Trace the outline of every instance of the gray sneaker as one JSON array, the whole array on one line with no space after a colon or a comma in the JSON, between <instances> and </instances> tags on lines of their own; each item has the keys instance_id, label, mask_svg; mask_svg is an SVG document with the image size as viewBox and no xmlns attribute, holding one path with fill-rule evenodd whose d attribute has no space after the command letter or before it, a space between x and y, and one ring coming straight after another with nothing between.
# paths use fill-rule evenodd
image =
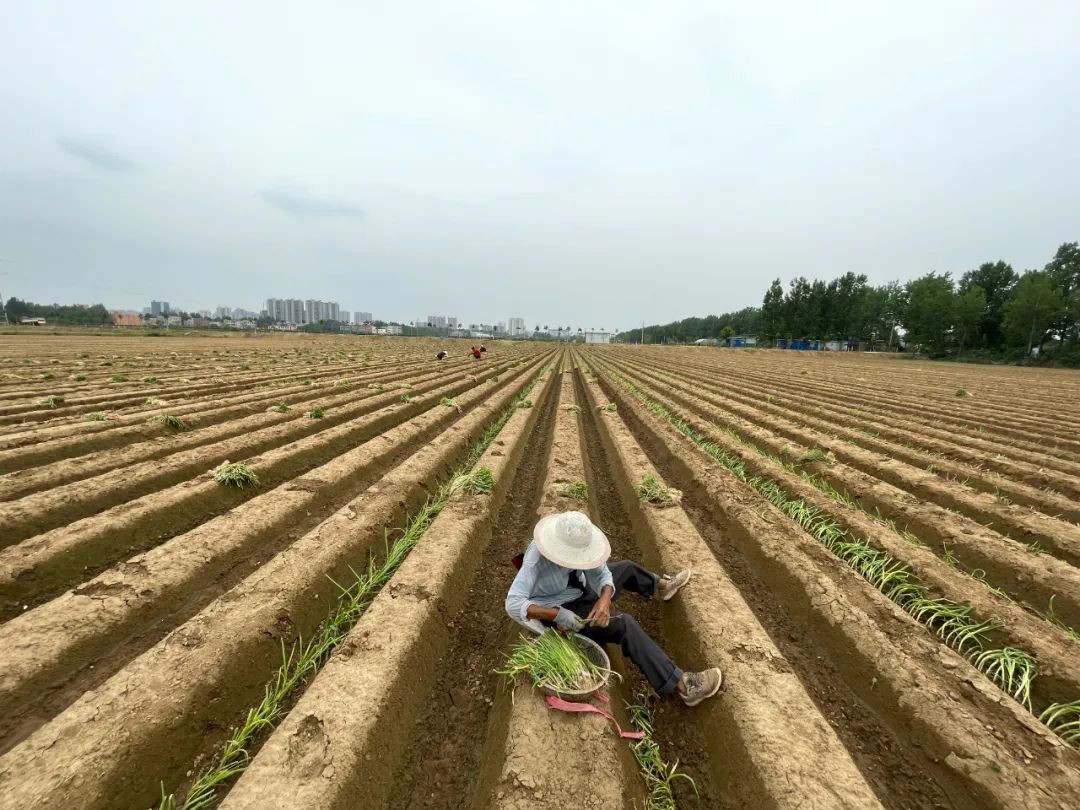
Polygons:
<instances>
[{"instance_id":1,"label":"gray sneaker","mask_svg":"<svg viewBox=\"0 0 1080 810\"><path fill-rule=\"evenodd\" d=\"M688 568L674 574L665 574L660 577L660 580L663 585L663 589L660 595L662 600L667 601L674 597L679 590L688 583L692 575L692 570Z\"/></svg>"},{"instance_id":2,"label":"gray sneaker","mask_svg":"<svg viewBox=\"0 0 1080 810\"><path fill-rule=\"evenodd\" d=\"M720 668L712 668L704 671L695 673L687 672L683 675L682 683L685 689L685 694L679 695L688 707L693 707L716 694L720 689L722 682L722 674Z\"/></svg>"}]
</instances>

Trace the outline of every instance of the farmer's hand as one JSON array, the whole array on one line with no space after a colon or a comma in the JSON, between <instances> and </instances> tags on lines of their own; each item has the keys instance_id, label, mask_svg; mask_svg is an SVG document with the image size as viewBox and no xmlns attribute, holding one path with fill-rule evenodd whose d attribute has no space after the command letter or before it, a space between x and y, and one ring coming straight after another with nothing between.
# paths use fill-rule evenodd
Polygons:
<instances>
[{"instance_id":1,"label":"farmer's hand","mask_svg":"<svg viewBox=\"0 0 1080 810\"><path fill-rule=\"evenodd\" d=\"M557 627L565 632L578 631L582 629L584 625L580 618L573 612L563 607L560 607L554 620Z\"/></svg>"},{"instance_id":2,"label":"farmer's hand","mask_svg":"<svg viewBox=\"0 0 1080 810\"><path fill-rule=\"evenodd\" d=\"M607 627L610 619L611 601L610 595L605 592L596 602L588 618L594 626Z\"/></svg>"}]
</instances>

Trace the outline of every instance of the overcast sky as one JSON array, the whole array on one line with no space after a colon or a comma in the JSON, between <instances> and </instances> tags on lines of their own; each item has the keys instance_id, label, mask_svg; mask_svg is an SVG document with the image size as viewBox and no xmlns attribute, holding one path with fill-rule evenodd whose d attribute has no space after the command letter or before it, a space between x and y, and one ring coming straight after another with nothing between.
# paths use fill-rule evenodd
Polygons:
<instances>
[{"instance_id":1,"label":"overcast sky","mask_svg":"<svg viewBox=\"0 0 1080 810\"><path fill-rule=\"evenodd\" d=\"M771 278L865 272L874 282L966 268L1001 257L1019 269L1044 265L1061 242L1080 239L1080 6L1078 2L720 2L340 2L20 2L6 0L0 71L0 292L42 302L103 302L114 308L141 308L155 297L192 310L226 305L260 309L266 297L322 298L393 320L448 313L471 323L521 315L531 324L624 327L757 305Z\"/></svg>"}]
</instances>

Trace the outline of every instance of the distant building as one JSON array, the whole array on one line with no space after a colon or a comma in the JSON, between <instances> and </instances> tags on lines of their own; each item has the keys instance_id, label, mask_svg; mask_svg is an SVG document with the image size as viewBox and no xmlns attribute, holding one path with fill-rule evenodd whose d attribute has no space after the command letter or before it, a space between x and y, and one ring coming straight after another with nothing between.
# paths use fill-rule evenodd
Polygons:
<instances>
[{"instance_id":1,"label":"distant building","mask_svg":"<svg viewBox=\"0 0 1080 810\"><path fill-rule=\"evenodd\" d=\"M304 302L304 323L316 323L320 321L339 321L341 316L339 303L333 302L326 302L309 299Z\"/></svg>"},{"instance_id":2,"label":"distant building","mask_svg":"<svg viewBox=\"0 0 1080 810\"><path fill-rule=\"evenodd\" d=\"M19 322L20 325L35 326L46 326L46 319L42 317L20 317Z\"/></svg>"},{"instance_id":3,"label":"distant building","mask_svg":"<svg viewBox=\"0 0 1080 810\"><path fill-rule=\"evenodd\" d=\"M336 302L328 302L309 299L305 300L297 299L280 299L268 298L265 303L265 309L268 317L277 323L292 324L310 324L322 321L348 321L348 314L341 312L340 305ZM247 319L257 317L256 313L241 311L240 318Z\"/></svg>"},{"instance_id":4,"label":"distant building","mask_svg":"<svg viewBox=\"0 0 1080 810\"><path fill-rule=\"evenodd\" d=\"M285 322L292 324L300 324L304 323L304 305L301 299L288 299L284 302L285 306Z\"/></svg>"},{"instance_id":5,"label":"distant building","mask_svg":"<svg viewBox=\"0 0 1080 810\"><path fill-rule=\"evenodd\" d=\"M388 324L385 328L385 334L390 335L402 335L402 326L398 324Z\"/></svg>"},{"instance_id":6,"label":"distant building","mask_svg":"<svg viewBox=\"0 0 1080 810\"><path fill-rule=\"evenodd\" d=\"M165 301L151 301L150 314L156 317L159 316L164 316L169 314L171 310L169 302Z\"/></svg>"},{"instance_id":7,"label":"distant building","mask_svg":"<svg viewBox=\"0 0 1080 810\"><path fill-rule=\"evenodd\" d=\"M604 344L611 343L612 333L605 331L585 331L584 334L586 344Z\"/></svg>"},{"instance_id":8,"label":"distant building","mask_svg":"<svg viewBox=\"0 0 1080 810\"><path fill-rule=\"evenodd\" d=\"M218 320L231 319L232 317L232 311L230 307L220 306L214 310L213 318Z\"/></svg>"},{"instance_id":9,"label":"distant building","mask_svg":"<svg viewBox=\"0 0 1080 810\"><path fill-rule=\"evenodd\" d=\"M140 314L130 312L114 311L110 315L113 325L121 327L138 327L143 325L143 320Z\"/></svg>"},{"instance_id":10,"label":"distant building","mask_svg":"<svg viewBox=\"0 0 1080 810\"><path fill-rule=\"evenodd\" d=\"M508 335L511 337L525 337L525 322L523 318L515 317L511 317L508 321Z\"/></svg>"},{"instance_id":11,"label":"distant building","mask_svg":"<svg viewBox=\"0 0 1080 810\"><path fill-rule=\"evenodd\" d=\"M287 318L287 310L286 312L287 299L267 299L265 303L266 317L271 320L280 323L285 323Z\"/></svg>"},{"instance_id":12,"label":"distant building","mask_svg":"<svg viewBox=\"0 0 1080 810\"><path fill-rule=\"evenodd\" d=\"M778 338L775 342L776 348L781 349L808 351L817 351L824 349L824 342L817 339L796 339Z\"/></svg>"},{"instance_id":13,"label":"distant building","mask_svg":"<svg viewBox=\"0 0 1080 810\"><path fill-rule=\"evenodd\" d=\"M367 323L371 323L373 320L373 316L371 312L357 311L353 313L353 323L357 325Z\"/></svg>"}]
</instances>

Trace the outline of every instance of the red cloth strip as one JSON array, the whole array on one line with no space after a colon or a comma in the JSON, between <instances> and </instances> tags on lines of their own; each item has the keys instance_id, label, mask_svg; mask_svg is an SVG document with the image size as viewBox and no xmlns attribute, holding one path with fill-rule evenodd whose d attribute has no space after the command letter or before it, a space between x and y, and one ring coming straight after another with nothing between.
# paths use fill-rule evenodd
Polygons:
<instances>
[{"instance_id":1,"label":"red cloth strip","mask_svg":"<svg viewBox=\"0 0 1080 810\"><path fill-rule=\"evenodd\" d=\"M640 740L644 738L644 733L639 731L624 731L612 714L590 703L577 703L567 701L555 696L549 695L544 698L550 708L569 713L593 713L601 715L611 721L615 726L618 736L623 739ZM606 702L608 702L606 697L599 693L596 695Z\"/></svg>"}]
</instances>

